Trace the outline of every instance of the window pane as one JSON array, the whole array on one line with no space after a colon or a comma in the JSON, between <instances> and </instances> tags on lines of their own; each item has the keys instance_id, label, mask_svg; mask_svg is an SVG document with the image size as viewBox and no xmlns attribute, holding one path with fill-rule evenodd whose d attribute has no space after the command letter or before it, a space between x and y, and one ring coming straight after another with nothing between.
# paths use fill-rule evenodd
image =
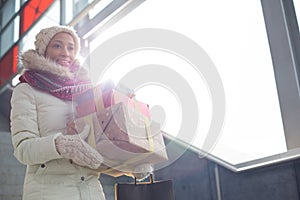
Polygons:
<instances>
[{"instance_id":1,"label":"window pane","mask_svg":"<svg viewBox=\"0 0 300 200\"><path fill-rule=\"evenodd\" d=\"M20 17L18 16L16 16L14 20L14 42L16 42L19 38L19 33L20 21Z\"/></svg>"},{"instance_id":2,"label":"window pane","mask_svg":"<svg viewBox=\"0 0 300 200\"><path fill-rule=\"evenodd\" d=\"M65 15L65 23L67 24L72 20L74 16L73 11L74 13L73 9L74 9L73 1L64 1L65 4L64 7L61 8L66 10L64 11Z\"/></svg>"},{"instance_id":3,"label":"window pane","mask_svg":"<svg viewBox=\"0 0 300 200\"><path fill-rule=\"evenodd\" d=\"M12 17L15 13L15 1L6 1L6 2L2 10L3 14L2 12L2 26L4 27Z\"/></svg>"},{"instance_id":4,"label":"window pane","mask_svg":"<svg viewBox=\"0 0 300 200\"><path fill-rule=\"evenodd\" d=\"M114 0L103 0L99 2L89 11L89 19L92 19L93 18L100 12L108 5Z\"/></svg>"},{"instance_id":5,"label":"window pane","mask_svg":"<svg viewBox=\"0 0 300 200\"><path fill-rule=\"evenodd\" d=\"M27 32L20 43L20 50L21 52L29 49L34 49L34 39L36 34L43 28L49 27L54 25L58 25L59 24L60 16L60 6L59 1L55 1L51 6L50 8L43 16L34 26L31 30Z\"/></svg>"},{"instance_id":6,"label":"window pane","mask_svg":"<svg viewBox=\"0 0 300 200\"><path fill-rule=\"evenodd\" d=\"M74 7L73 12L73 16L75 16L81 12L89 3L89 1L87 0L74 0L73 3L73 9Z\"/></svg>"},{"instance_id":7,"label":"window pane","mask_svg":"<svg viewBox=\"0 0 300 200\"><path fill-rule=\"evenodd\" d=\"M15 13L19 11L18 10L20 9L20 0L15 0Z\"/></svg>"},{"instance_id":8,"label":"window pane","mask_svg":"<svg viewBox=\"0 0 300 200\"><path fill-rule=\"evenodd\" d=\"M92 51L104 41L117 34L140 28L158 28L172 30L184 35L199 44L213 61L217 70L221 77L225 91L226 99L226 117L223 129L215 143L216 147L207 151L233 164L272 155L286 151L286 146L276 87L273 69L260 1L242 1L238 0L218 1L191 0L187 3L177 0L152 0L146 1L91 43ZM192 71L187 75L183 77L189 81L194 91L198 91L201 86L201 92L195 93L199 108L199 127L193 145L199 149L201 149L210 125L211 116L214 114L211 108L212 104L209 93L205 87L205 80L199 75L193 85L190 80L194 76ZM176 66L174 60L181 58L172 55L167 57L164 52L149 52L148 56L142 56L142 51L136 52L135 62L131 58L132 54L128 55L128 59L114 61L117 66L112 74L116 74L127 66L138 66L151 63L168 65L184 74L189 64L185 63L184 67ZM180 119L180 112L176 109L165 110L167 121L165 128L169 134L176 136L178 131L176 125ZM144 92L148 94L143 99L151 105L159 103L154 93ZM165 99L161 101L161 106L165 105ZM128 67L129 72L133 68ZM127 72L121 72L121 76ZM118 65L119 61L123 65ZM146 60L147 57L152 59ZM113 64L110 68L114 68Z\"/></svg>"},{"instance_id":9,"label":"window pane","mask_svg":"<svg viewBox=\"0 0 300 200\"><path fill-rule=\"evenodd\" d=\"M14 41L14 23L10 23L8 27L4 30L1 36L1 54L0 56L3 56L12 45L13 45Z\"/></svg>"}]
</instances>

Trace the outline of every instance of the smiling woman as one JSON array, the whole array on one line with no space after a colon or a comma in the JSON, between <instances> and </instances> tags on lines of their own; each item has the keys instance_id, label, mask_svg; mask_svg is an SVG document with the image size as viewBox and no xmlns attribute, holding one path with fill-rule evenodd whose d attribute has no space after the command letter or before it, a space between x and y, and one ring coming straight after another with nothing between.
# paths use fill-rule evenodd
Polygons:
<instances>
[{"instance_id":1,"label":"smiling woman","mask_svg":"<svg viewBox=\"0 0 300 200\"><path fill-rule=\"evenodd\" d=\"M52 199L99 199L104 200L105 198L100 182L98 180L100 173L92 169L97 169L101 164L103 159L101 155L84 141L89 133L90 127L86 126L79 135L68 135L67 124L73 117L73 110L72 95L79 94L92 86L86 71L77 60L77 54L79 50L79 40L76 33L72 28L64 26L55 26L43 29L37 34L35 44L35 49L31 49L24 52L21 56L23 66L25 70L20 78L21 82L14 88L11 101L11 125L12 141L14 149L14 154L18 161L27 166L27 169L24 182L23 200Z\"/></svg>"}]
</instances>

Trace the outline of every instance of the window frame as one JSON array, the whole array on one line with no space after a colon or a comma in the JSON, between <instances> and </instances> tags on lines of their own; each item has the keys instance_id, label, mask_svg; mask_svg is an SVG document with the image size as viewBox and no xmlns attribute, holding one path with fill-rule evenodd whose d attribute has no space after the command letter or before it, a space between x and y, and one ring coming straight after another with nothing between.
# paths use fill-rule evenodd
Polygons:
<instances>
[{"instance_id":1,"label":"window frame","mask_svg":"<svg viewBox=\"0 0 300 200\"><path fill-rule=\"evenodd\" d=\"M293 0L276 0L272 1L265 0L261 0L269 43L275 75L283 123L286 141L288 150L298 148L300 147L300 136L299 132L300 128L300 80L299 82L300 74L300 68L299 64L300 58L300 49L299 30L294 7Z\"/></svg>"}]
</instances>

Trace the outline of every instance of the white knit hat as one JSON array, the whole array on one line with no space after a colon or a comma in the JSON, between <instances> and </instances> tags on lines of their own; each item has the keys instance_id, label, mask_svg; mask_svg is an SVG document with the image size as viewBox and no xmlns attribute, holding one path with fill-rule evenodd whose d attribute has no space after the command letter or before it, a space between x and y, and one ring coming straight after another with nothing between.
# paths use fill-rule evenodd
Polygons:
<instances>
[{"instance_id":1,"label":"white knit hat","mask_svg":"<svg viewBox=\"0 0 300 200\"><path fill-rule=\"evenodd\" d=\"M34 42L36 50L40 55L44 56L47 47L52 38L58 33L63 32L68 33L73 37L75 44L74 48L75 50L75 55L77 54L80 48L80 41L78 36L75 31L72 27L64 26L51 26L53 27L46 28L41 30L36 36L36 41Z\"/></svg>"}]
</instances>

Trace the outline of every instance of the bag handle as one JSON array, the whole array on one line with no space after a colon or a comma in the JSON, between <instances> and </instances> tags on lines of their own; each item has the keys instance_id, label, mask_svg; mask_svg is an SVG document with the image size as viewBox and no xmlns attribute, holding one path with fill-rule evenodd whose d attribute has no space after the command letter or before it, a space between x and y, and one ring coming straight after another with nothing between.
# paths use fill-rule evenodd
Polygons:
<instances>
[{"instance_id":1,"label":"bag handle","mask_svg":"<svg viewBox=\"0 0 300 200\"><path fill-rule=\"evenodd\" d=\"M150 179L150 184L153 184L154 182L154 178L152 173L151 172L149 177ZM138 178L134 177L134 184L137 185L137 179Z\"/></svg>"}]
</instances>

